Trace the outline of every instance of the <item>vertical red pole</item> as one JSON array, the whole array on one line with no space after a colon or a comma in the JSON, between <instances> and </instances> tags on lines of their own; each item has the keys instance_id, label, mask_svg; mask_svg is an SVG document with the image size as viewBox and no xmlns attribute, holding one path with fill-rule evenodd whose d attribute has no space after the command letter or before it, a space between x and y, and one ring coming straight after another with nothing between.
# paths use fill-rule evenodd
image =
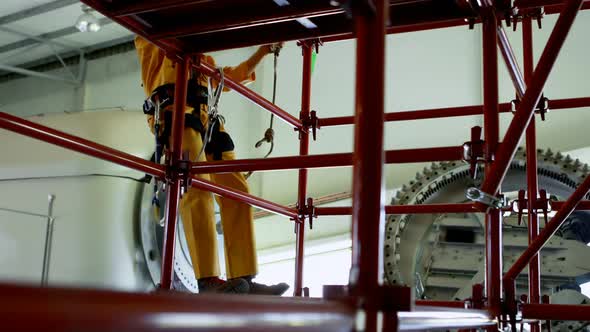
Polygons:
<instances>
[{"instance_id":1,"label":"vertical red pole","mask_svg":"<svg viewBox=\"0 0 590 332\"><path fill-rule=\"evenodd\" d=\"M161 289L170 289L172 284L176 226L181 183L178 172L172 170L167 188L166 207L166 225L164 238L162 260ZM171 145L170 158L169 164L174 165L182 158L182 140L184 128L184 115L186 103L189 62L188 58L184 58L176 64L175 99L174 110L172 120Z\"/></svg>"},{"instance_id":2,"label":"vertical red pole","mask_svg":"<svg viewBox=\"0 0 590 332\"><path fill-rule=\"evenodd\" d=\"M312 53L312 45L306 43L302 43L303 58L302 81L302 94L300 118L303 121L309 118L310 111L311 87ZM305 216L295 224L296 240L296 256L295 271L294 296L302 296L303 286L304 252L305 226ZM304 208L306 204L307 177L308 173L307 169L301 169L299 172L298 195L297 204L300 209ZM308 155L309 149L309 133L305 130L300 130L300 156Z\"/></svg>"},{"instance_id":3,"label":"vertical red pole","mask_svg":"<svg viewBox=\"0 0 590 332\"><path fill-rule=\"evenodd\" d=\"M378 313L377 298L382 277L382 258L384 223L384 206L382 194L384 190L383 175L384 152L383 147L384 115L384 95L385 41L388 1L384 0L373 1L374 9L365 2L359 1L354 13L355 29L357 37L356 52L355 128L354 141L353 174L352 248L352 264L350 276L351 290L363 305L365 310L365 331L376 331L378 323Z\"/></svg>"},{"instance_id":4,"label":"vertical red pole","mask_svg":"<svg viewBox=\"0 0 590 332\"><path fill-rule=\"evenodd\" d=\"M499 140L499 114L498 77L497 20L494 12L490 9L483 18L483 83L484 115L485 155L488 162L493 160ZM489 209L486 215L485 227L486 243L486 258L485 262L486 272L486 289L489 306L492 314L496 316L500 315L501 310L502 260L502 234L501 209ZM490 165L487 164L485 176L489 176Z\"/></svg>"},{"instance_id":5,"label":"vertical red pole","mask_svg":"<svg viewBox=\"0 0 590 332\"><path fill-rule=\"evenodd\" d=\"M533 116L526 130L526 147L527 169L528 210L528 219L529 245L539 235L539 220L535 205L538 191L537 157L536 142L536 138L535 117ZM524 74L526 85L530 84L534 69L532 30L532 21L530 17L525 17L522 22L523 36L523 52ZM529 303L539 303L540 299L540 254L534 256L529 264ZM531 332L537 332L541 330L540 323L530 323Z\"/></svg>"}]
</instances>

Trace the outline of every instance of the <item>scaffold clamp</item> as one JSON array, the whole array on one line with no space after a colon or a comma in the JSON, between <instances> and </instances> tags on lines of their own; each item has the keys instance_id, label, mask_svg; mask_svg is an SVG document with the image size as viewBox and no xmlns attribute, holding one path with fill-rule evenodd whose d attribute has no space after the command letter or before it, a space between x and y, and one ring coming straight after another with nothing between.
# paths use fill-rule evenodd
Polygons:
<instances>
[{"instance_id":1,"label":"scaffold clamp","mask_svg":"<svg viewBox=\"0 0 590 332\"><path fill-rule=\"evenodd\" d=\"M544 96L544 94L542 94L537 105L535 109L535 113L540 115L542 121L545 121L545 115L550 111L549 106L549 99ZM512 109L512 113L515 113L517 109L520 102L520 100L516 99L515 99L511 101Z\"/></svg>"},{"instance_id":2,"label":"scaffold clamp","mask_svg":"<svg viewBox=\"0 0 590 332\"><path fill-rule=\"evenodd\" d=\"M470 163L470 175L474 180L477 176L477 164L482 161L484 161L484 142L481 138L482 128L478 126L471 128L471 141L464 143L464 160Z\"/></svg>"},{"instance_id":3,"label":"scaffold clamp","mask_svg":"<svg viewBox=\"0 0 590 332\"><path fill-rule=\"evenodd\" d=\"M505 201L504 197L497 197L489 194L476 187L472 187L466 190L466 196L470 201L478 202L493 208L501 208L505 205Z\"/></svg>"},{"instance_id":4,"label":"scaffold clamp","mask_svg":"<svg viewBox=\"0 0 590 332\"><path fill-rule=\"evenodd\" d=\"M294 129L296 130L300 130L300 132L304 132L309 133L309 132L311 128L312 137L314 141L316 141L317 135L317 129L319 129L320 128L319 123L319 119L316 112L312 110L309 114L307 118L302 118L302 123L303 125L301 129Z\"/></svg>"},{"instance_id":5,"label":"scaffold clamp","mask_svg":"<svg viewBox=\"0 0 590 332\"><path fill-rule=\"evenodd\" d=\"M311 198L307 198L306 203L303 207L298 207L299 216L299 220L303 222L304 221L308 218L310 229L310 230L313 229L313 219L317 217L315 208L313 198L309 197Z\"/></svg>"},{"instance_id":6,"label":"scaffold clamp","mask_svg":"<svg viewBox=\"0 0 590 332\"><path fill-rule=\"evenodd\" d=\"M181 159L175 162L171 156L171 154L168 150L166 153L166 179L165 183L169 183L174 180L178 179L181 183L181 197L187 192L190 187L191 183L191 163L188 151L183 151Z\"/></svg>"}]
</instances>

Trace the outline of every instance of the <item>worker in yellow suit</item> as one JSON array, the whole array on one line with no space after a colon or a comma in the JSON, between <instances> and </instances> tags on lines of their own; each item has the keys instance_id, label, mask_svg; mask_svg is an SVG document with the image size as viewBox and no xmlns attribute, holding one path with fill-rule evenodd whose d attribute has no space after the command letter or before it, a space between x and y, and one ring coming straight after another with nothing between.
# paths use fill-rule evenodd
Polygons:
<instances>
[{"instance_id":1,"label":"worker in yellow suit","mask_svg":"<svg viewBox=\"0 0 590 332\"><path fill-rule=\"evenodd\" d=\"M285 283L269 286L251 281L257 273L257 259L255 249L252 208L244 203L215 196L220 208L225 247L227 281L221 280L217 251L217 243L214 213L213 194L191 187L182 197L179 208L192 261L200 292L267 294L271 295L281 295L290 287ZM233 142L224 129L222 120L213 128L212 139L206 146L205 153L200 154L203 144L203 136L207 131L208 119L207 104L206 99L187 106L185 113L186 124L183 134L183 150L189 152L191 161L231 160L235 159ZM141 65L143 88L149 99L164 87L170 87L175 81L176 76L175 64L162 50L140 37L136 37L135 44ZM248 59L237 66L223 68L224 74L238 82L247 83L255 80L255 68L266 55L272 53L272 46L262 46ZM248 185L242 173L226 173L224 174L201 174L201 178L248 193ZM189 83L188 100L198 94L197 100L202 99L208 83L207 78L200 74ZM161 128L165 128L166 117L170 122L173 105L165 105L162 113L170 116L160 116L162 124ZM147 123L154 134L154 115L148 115ZM211 56L203 56L200 60L214 66L215 62ZM167 140L170 133L166 132L162 139ZM173 91L168 94L173 96Z\"/></svg>"}]
</instances>

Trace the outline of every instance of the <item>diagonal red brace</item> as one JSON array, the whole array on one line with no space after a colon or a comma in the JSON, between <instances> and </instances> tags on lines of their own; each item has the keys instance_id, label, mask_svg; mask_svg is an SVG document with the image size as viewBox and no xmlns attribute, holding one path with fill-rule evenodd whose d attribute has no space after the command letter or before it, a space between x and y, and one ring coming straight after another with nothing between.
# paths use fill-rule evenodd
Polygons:
<instances>
[{"instance_id":1,"label":"diagonal red brace","mask_svg":"<svg viewBox=\"0 0 590 332\"><path fill-rule=\"evenodd\" d=\"M236 191L234 189L224 186L196 177L192 177L192 186L199 189L212 192L212 193L234 200L246 203L259 208L265 210L287 217L296 221L298 217L298 211L258 197L249 194L244 192Z\"/></svg>"},{"instance_id":2,"label":"diagonal red brace","mask_svg":"<svg viewBox=\"0 0 590 332\"><path fill-rule=\"evenodd\" d=\"M276 115L276 116L297 129L302 129L303 126L302 121L287 112L253 91L245 86L233 80L231 77L225 76L224 79L224 84L229 88L248 99L262 108ZM218 71L208 64L201 62L199 67L195 66L195 68L205 75L218 79L220 79Z\"/></svg>"},{"instance_id":3,"label":"diagonal red brace","mask_svg":"<svg viewBox=\"0 0 590 332\"><path fill-rule=\"evenodd\" d=\"M151 162L130 154L105 146L77 136L71 135L61 131L27 120L2 112L0 112L0 127L7 130L74 151L97 158L101 159L148 174L163 179L165 176L164 166Z\"/></svg>"},{"instance_id":4,"label":"diagonal red brace","mask_svg":"<svg viewBox=\"0 0 590 332\"><path fill-rule=\"evenodd\" d=\"M509 165L515 153L520 140L532 117L541 95L544 86L560 51L572 26L582 4L582 0L568 0L563 11L558 20L553 30L536 68L534 72L532 81L525 94L504 137L503 143L497 151L496 160L492 165L481 188L483 191L492 195L496 194L506 174Z\"/></svg>"},{"instance_id":5,"label":"diagonal red brace","mask_svg":"<svg viewBox=\"0 0 590 332\"><path fill-rule=\"evenodd\" d=\"M536 238L523 253L504 276L504 281L513 281L529 262L540 250L574 210L590 189L590 175L584 181L574 192L570 197L560 208L554 217L546 225Z\"/></svg>"}]
</instances>

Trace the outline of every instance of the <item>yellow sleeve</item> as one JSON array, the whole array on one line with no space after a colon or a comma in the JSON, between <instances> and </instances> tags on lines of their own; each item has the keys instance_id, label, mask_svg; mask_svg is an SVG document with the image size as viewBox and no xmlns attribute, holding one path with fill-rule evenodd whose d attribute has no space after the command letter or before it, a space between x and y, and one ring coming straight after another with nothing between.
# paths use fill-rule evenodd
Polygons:
<instances>
[{"instance_id":1,"label":"yellow sleeve","mask_svg":"<svg viewBox=\"0 0 590 332\"><path fill-rule=\"evenodd\" d=\"M256 75L253 69L254 68L250 68L247 61L245 61L238 66L232 67L223 67L224 74L236 81L243 84L247 84L252 82L256 80ZM211 66L216 67L216 63L213 57L209 56L205 56L203 61ZM230 89L225 86L224 91L230 91ZM215 80L214 82L215 86L219 83Z\"/></svg>"}]
</instances>

